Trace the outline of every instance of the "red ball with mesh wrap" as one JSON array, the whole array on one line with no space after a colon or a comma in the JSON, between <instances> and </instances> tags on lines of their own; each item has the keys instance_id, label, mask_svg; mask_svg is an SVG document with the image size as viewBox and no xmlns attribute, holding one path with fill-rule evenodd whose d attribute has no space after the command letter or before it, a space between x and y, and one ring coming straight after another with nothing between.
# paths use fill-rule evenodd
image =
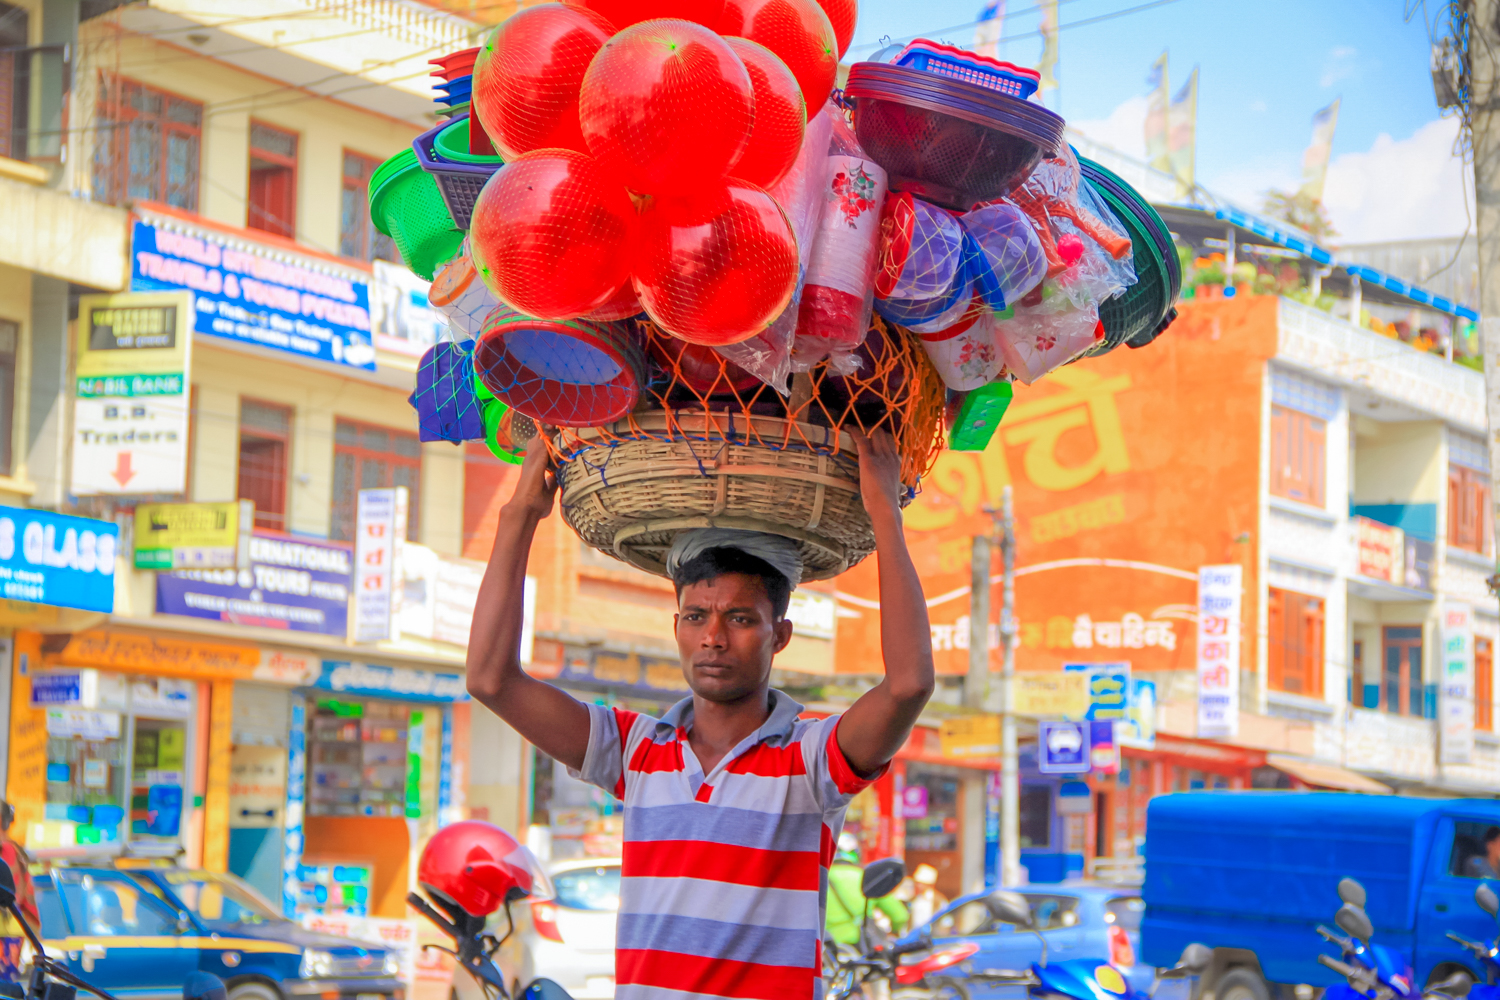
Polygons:
<instances>
[{"instance_id":1,"label":"red ball with mesh wrap","mask_svg":"<svg viewBox=\"0 0 1500 1000\"><path fill-rule=\"evenodd\" d=\"M635 240L637 212L626 190L588 155L555 148L524 154L501 167L488 181L475 205L470 236L471 257L483 281L500 299L522 313L541 319L566 319L586 315L612 301L627 278Z\"/></svg>"},{"instance_id":2,"label":"red ball with mesh wrap","mask_svg":"<svg viewBox=\"0 0 1500 1000\"><path fill-rule=\"evenodd\" d=\"M819 4L829 19L835 33L837 48L837 56L841 60L848 50L857 24L858 8L857 0L818 0Z\"/></svg>"},{"instance_id":3,"label":"red ball with mesh wrap","mask_svg":"<svg viewBox=\"0 0 1500 1000\"><path fill-rule=\"evenodd\" d=\"M804 101L798 82L784 62L763 45L743 38L727 37L725 41L745 65L750 77L754 96L754 124L747 147L732 171L733 176L766 188L772 187L793 165L801 148L807 118Z\"/></svg>"},{"instance_id":4,"label":"red ball with mesh wrap","mask_svg":"<svg viewBox=\"0 0 1500 1000\"><path fill-rule=\"evenodd\" d=\"M611 299L601 306L587 314L584 318L595 322L611 322L629 318L641 314L643 310L635 291L632 281L627 279Z\"/></svg>"},{"instance_id":5,"label":"red ball with mesh wrap","mask_svg":"<svg viewBox=\"0 0 1500 1000\"><path fill-rule=\"evenodd\" d=\"M724 12L717 26L720 35L742 37L762 44L786 63L802 89L808 120L822 108L835 84L838 64L837 40L829 17L814 0L726 0Z\"/></svg>"},{"instance_id":6,"label":"red ball with mesh wrap","mask_svg":"<svg viewBox=\"0 0 1500 1000\"><path fill-rule=\"evenodd\" d=\"M649 343L650 352L664 369L677 375L687 387L704 396L751 392L760 384L760 380L738 365L723 358L710 347L688 343L676 338L666 337L653 337Z\"/></svg>"},{"instance_id":7,"label":"red ball with mesh wrap","mask_svg":"<svg viewBox=\"0 0 1500 1000\"><path fill-rule=\"evenodd\" d=\"M564 148L586 153L578 115L579 90L586 71L594 57L616 29L593 11L557 3L546 3L520 11L504 21L487 36L473 68L472 108L501 155L508 161L525 152L545 148Z\"/></svg>"},{"instance_id":8,"label":"red ball with mesh wrap","mask_svg":"<svg viewBox=\"0 0 1500 1000\"><path fill-rule=\"evenodd\" d=\"M578 110L587 150L637 194L676 196L714 189L741 157L749 141L754 121L754 96L748 71L726 42L709 28L683 20L656 20L639 23L618 33L597 53L583 80Z\"/></svg>"},{"instance_id":9,"label":"red ball with mesh wrap","mask_svg":"<svg viewBox=\"0 0 1500 1000\"><path fill-rule=\"evenodd\" d=\"M563 0L571 5L585 7L599 14L620 30L647 20L669 18L687 20L712 28L722 13L724 0Z\"/></svg>"},{"instance_id":10,"label":"red ball with mesh wrap","mask_svg":"<svg viewBox=\"0 0 1500 1000\"><path fill-rule=\"evenodd\" d=\"M729 179L714 194L694 199L657 199L643 210L634 277L637 292L648 315L666 332L693 343L715 346L746 340L763 330L790 303L798 272L797 242L783 212L767 192L746 182Z\"/></svg>"},{"instance_id":11,"label":"red ball with mesh wrap","mask_svg":"<svg viewBox=\"0 0 1500 1000\"><path fill-rule=\"evenodd\" d=\"M433 835L424 848L419 861L418 883L428 894L441 901L456 904L472 916L484 916L494 912L506 903L520 899L549 899L553 893L549 879L530 851L499 827L482 821L470 820L450 824Z\"/></svg>"}]
</instances>

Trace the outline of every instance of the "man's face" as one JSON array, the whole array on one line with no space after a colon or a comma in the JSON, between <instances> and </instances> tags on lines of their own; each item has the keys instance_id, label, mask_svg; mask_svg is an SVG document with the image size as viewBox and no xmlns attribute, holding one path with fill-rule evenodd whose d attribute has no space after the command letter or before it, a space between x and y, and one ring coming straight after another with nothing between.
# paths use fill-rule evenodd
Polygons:
<instances>
[{"instance_id":1,"label":"man's face","mask_svg":"<svg viewBox=\"0 0 1500 1000\"><path fill-rule=\"evenodd\" d=\"M674 626L685 678L694 694L713 702L728 703L752 696L768 683L773 656L787 646L793 629L789 620L773 620L773 609L762 579L733 572L683 587Z\"/></svg>"},{"instance_id":2,"label":"man's face","mask_svg":"<svg viewBox=\"0 0 1500 1000\"><path fill-rule=\"evenodd\" d=\"M1500 872L1500 837L1489 841L1486 845L1487 854L1490 866Z\"/></svg>"}]
</instances>

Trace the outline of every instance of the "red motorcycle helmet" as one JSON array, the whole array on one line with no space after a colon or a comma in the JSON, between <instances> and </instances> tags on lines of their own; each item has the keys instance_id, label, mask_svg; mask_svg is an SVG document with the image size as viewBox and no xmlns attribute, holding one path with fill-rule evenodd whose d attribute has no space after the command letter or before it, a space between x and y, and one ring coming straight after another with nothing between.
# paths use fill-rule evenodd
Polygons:
<instances>
[{"instance_id":1,"label":"red motorcycle helmet","mask_svg":"<svg viewBox=\"0 0 1500 1000\"><path fill-rule=\"evenodd\" d=\"M418 868L418 882L423 889L434 897L457 905L470 915L480 917L489 915L506 903L526 897L534 901L552 899L553 891L549 878L533 854L504 830L488 822L469 820L451 824L438 831L423 849Z\"/></svg>"}]
</instances>

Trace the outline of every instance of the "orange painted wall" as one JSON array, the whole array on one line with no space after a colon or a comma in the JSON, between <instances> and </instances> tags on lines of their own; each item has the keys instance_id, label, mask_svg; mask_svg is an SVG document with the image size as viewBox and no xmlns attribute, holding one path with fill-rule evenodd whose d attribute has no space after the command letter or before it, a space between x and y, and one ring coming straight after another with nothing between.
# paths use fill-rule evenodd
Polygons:
<instances>
[{"instance_id":1,"label":"orange painted wall","mask_svg":"<svg viewBox=\"0 0 1500 1000\"><path fill-rule=\"evenodd\" d=\"M1066 367L1031 387L1017 385L1015 399L992 443L983 454L945 452L905 516L907 538L928 595L939 672L963 673L966 669L971 537L991 530L987 506L998 507L1004 484L1013 486L1017 536L1018 670L1058 669L1063 662L1129 660L1137 671L1186 670L1194 668L1196 575L1199 565L1237 562L1245 566L1245 623L1256 622L1256 552L1263 372L1277 345L1277 300L1269 296L1183 304L1181 317L1157 343L1141 350L1122 349ZM837 580L843 609L861 616L840 618L837 652L839 673L874 673L880 670L875 562L872 558ZM992 621L998 621L999 585L993 590ZM990 662L998 670L1001 654L995 649ZM1254 643L1246 643L1246 655L1253 664Z\"/></svg>"},{"instance_id":2,"label":"orange painted wall","mask_svg":"<svg viewBox=\"0 0 1500 1000\"><path fill-rule=\"evenodd\" d=\"M398 817L309 817L305 819L304 864L313 864L343 861L373 863L370 911L371 916L401 918L408 916L405 898L407 892L410 844L406 819Z\"/></svg>"}]
</instances>

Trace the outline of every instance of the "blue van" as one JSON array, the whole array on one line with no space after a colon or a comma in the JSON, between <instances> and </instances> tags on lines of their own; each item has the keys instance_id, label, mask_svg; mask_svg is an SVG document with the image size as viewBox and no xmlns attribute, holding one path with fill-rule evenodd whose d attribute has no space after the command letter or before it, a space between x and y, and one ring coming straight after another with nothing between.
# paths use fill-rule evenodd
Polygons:
<instances>
[{"instance_id":1,"label":"blue van","mask_svg":"<svg viewBox=\"0 0 1500 1000\"><path fill-rule=\"evenodd\" d=\"M1429 799L1336 792L1212 791L1173 794L1154 798L1148 806L1141 940L1144 962L1157 967L1171 966L1188 943L1200 942L1214 949L1214 961L1201 986L1218 1000L1267 1000L1273 991L1309 998L1312 991L1289 989L1298 985L1322 987L1338 981L1336 975L1316 962L1318 953L1332 950L1313 930L1319 923L1329 927L1340 902L1335 886L1347 876L1365 885L1376 941L1409 960L1421 985L1461 970L1482 983L1482 973L1470 953L1445 936L1450 930L1472 940L1492 940L1496 923L1474 903L1474 889L1494 872L1486 856L1486 838L1500 835L1500 800Z\"/></svg>"}]
</instances>

